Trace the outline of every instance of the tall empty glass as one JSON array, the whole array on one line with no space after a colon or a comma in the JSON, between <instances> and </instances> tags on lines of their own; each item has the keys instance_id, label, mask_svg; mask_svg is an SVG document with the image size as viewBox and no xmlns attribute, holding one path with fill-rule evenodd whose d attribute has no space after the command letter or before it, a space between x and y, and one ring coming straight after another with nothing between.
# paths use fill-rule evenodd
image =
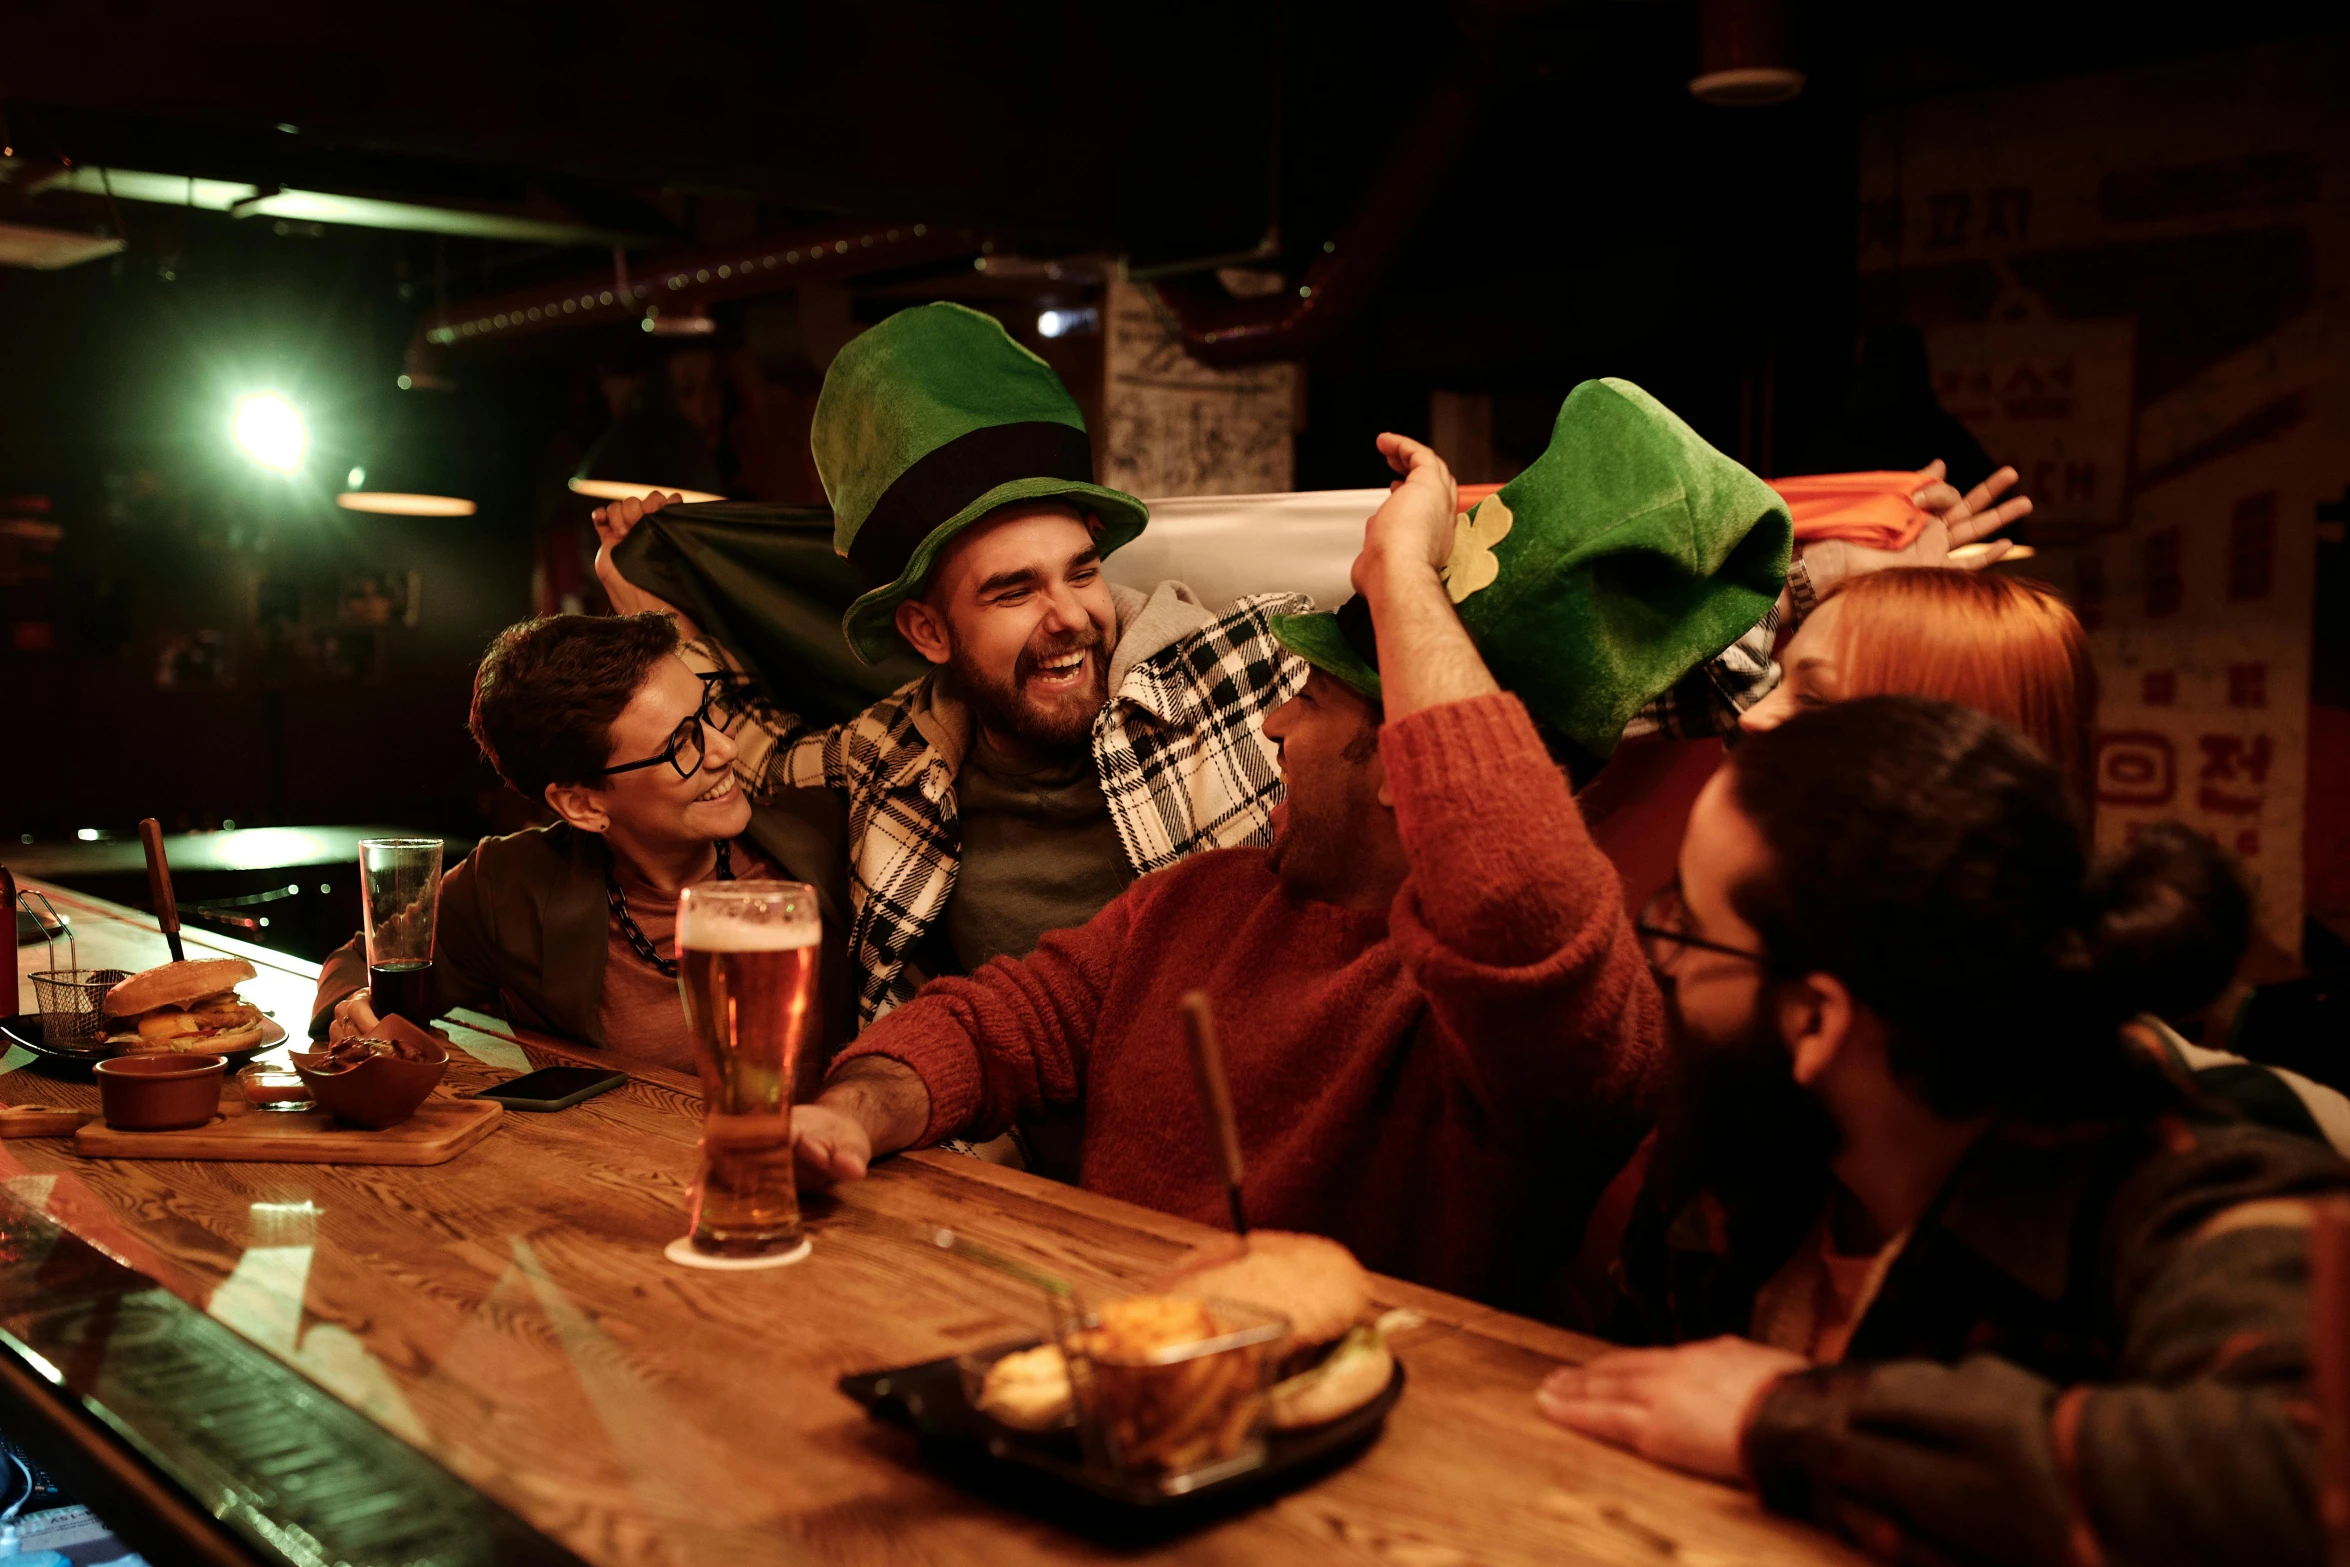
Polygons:
<instances>
[{"instance_id":1,"label":"tall empty glass","mask_svg":"<svg viewBox=\"0 0 2350 1567\"><path fill-rule=\"evenodd\" d=\"M359 859L369 974L370 1006L379 1018L400 1015L421 1028L431 1025L433 945L442 867L442 842L438 839L369 839L360 842Z\"/></svg>"},{"instance_id":2,"label":"tall empty glass","mask_svg":"<svg viewBox=\"0 0 2350 1567\"><path fill-rule=\"evenodd\" d=\"M702 1162L691 1203L691 1251L705 1258L782 1260L799 1254L803 1239L794 1177L790 1115L801 1054L815 1044L820 1022L818 976L821 923L814 889L796 883L743 881L689 886L680 896L675 936L680 988L706 1093Z\"/></svg>"}]
</instances>

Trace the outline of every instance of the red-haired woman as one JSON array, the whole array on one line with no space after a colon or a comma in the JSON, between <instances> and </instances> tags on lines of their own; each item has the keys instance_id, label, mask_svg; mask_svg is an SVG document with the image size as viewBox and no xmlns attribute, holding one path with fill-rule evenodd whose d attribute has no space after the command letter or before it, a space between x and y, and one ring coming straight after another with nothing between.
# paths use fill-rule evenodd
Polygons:
<instances>
[{"instance_id":1,"label":"red-haired woman","mask_svg":"<svg viewBox=\"0 0 2350 1567\"><path fill-rule=\"evenodd\" d=\"M2096 701L2095 675L2081 623L2053 589L1987 572L1899 567L1862 577L1818 606L1780 653L1784 676L1777 689L1742 715L1743 730L1768 730L1802 709L1863 695L1906 694L1955 701L1997 717L2033 740L2073 783L2077 802L2087 805L2088 733Z\"/></svg>"},{"instance_id":2,"label":"red-haired woman","mask_svg":"<svg viewBox=\"0 0 2350 1567\"><path fill-rule=\"evenodd\" d=\"M2047 586L1985 572L1898 567L1858 578L1819 605L1780 652L1784 678L1771 694L1743 714L1742 730L1769 730L1800 710L1873 694L1913 695L1957 702L1997 717L2029 738L2064 771L2085 821L2090 805L2090 738L2097 685L2083 629L2070 608ZM2350 1155L2350 1099L2304 1077L2190 1043L2166 1022L2201 1011L2225 988L2252 929L2251 894L2239 879L2201 887L2193 901L2170 900L2148 917L2155 924L2200 921L2216 935L2198 949L2226 954L2223 967L2192 971L2159 960L2146 963L2144 992L2151 1012L2136 1025L2141 1042L2195 1075L2205 1089L2266 1123L2319 1136ZM2136 860L2164 860L2186 828L2161 823L2108 875L2131 875ZM2169 950L2162 931L2151 928L2138 933L2149 954Z\"/></svg>"}]
</instances>

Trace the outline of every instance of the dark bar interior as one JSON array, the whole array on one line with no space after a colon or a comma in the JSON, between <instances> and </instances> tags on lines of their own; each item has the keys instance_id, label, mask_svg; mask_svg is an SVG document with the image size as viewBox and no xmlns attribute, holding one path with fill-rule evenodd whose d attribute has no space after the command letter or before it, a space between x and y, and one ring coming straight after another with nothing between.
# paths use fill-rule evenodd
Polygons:
<instances>
[{"instance_id":1,"label":"dark bar interior","mask_svg":"<svg viewBox=\"0 0 2350 1567\"><path fill-rule=\"evenodd\" d=\"M18 990L0 1014L0 1564L1273 1561L2350 1562L2350 24L2309 7L1869 6L1846 0L1457 0L1390 3L345 8L141 0L0 14L0 884Z\"/></svg>"}]
</instances>

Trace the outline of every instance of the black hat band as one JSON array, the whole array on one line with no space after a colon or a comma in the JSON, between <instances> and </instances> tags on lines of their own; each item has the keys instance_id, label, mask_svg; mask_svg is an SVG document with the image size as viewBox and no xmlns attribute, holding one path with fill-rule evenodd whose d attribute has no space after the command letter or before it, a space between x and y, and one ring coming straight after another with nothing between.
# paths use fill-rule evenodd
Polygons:
<instances>
[{"instance_id":1,"label":"black hat band","mask_svg":"<svg viewBox=\"0 0 2350 1567\"><path fill-rule=\"evenodd\" d=\"M924 455L896 478L877 501L847 549L848 557L876 586L896 581L924 539L974 500L1001 485L1023 479L1048 478L1090 484L1094 474L1091 442L1085 431L1054 421L1030 421L984 427L968 432Z\"/></svg>"},{"instance_id":2,"label":"black hat band","mask_svg":"<svg viewBox=\"0 0 2350 1567\"><path fill-rule=\"evenodd\" d=\"M1375 629L1367 598L1359 593L1348 599L1335 613L1334 618L1340 633L1351 649L1375 672L1379 667Z\"/></svg>"}]
</instances>

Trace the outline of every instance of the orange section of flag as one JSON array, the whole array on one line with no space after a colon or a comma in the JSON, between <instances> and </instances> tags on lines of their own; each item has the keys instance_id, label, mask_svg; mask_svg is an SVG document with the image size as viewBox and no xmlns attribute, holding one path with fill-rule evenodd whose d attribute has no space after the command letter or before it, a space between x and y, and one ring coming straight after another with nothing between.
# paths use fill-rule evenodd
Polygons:
<instances>
[{"instance_id":1,"label":"orange section of flag","mask_svg":"<svg viewBox=\"0 0 2350 1567\"><path fill-rule=\"evenodd\" d=\"M1456 488L1456 501L1457 511L1465 513L1471 511L1478 503L1503 487L1501 483L1479 483L1475 484L1459 484Z\"/></svg>"},{"instance_id":2,"label":"orange section of flag","mask_svg":"<svg viewBox=\"0 0 2350 1567\"><path fill-rule=\"evenodd\" d=\"M1875 549L1898 550L1913 542L1930 518L1913 505L1910 498L1920 483L1915 473L1894 471L1782 477L1766 481L1788 503L1797 542L1837 538Z\"/></svg>"},{"instance_id":3,"label":"orange section of flag","mask_svg":"<svg viewBox=\"0 0 2350 1567\"><path fill-rule=\"evenodd\" d=\"M1913 542L1930 518L1910 502L1919 482L1916 473L1900 471L1866 472L1785 477L1766 481L1788 503L1798 543L1837 538L1875 549L1899 550ZM1464 513L1503 487L1499 484L1462 484L1457 487L1457 508Z\"/></svg>"}]
</instances>

